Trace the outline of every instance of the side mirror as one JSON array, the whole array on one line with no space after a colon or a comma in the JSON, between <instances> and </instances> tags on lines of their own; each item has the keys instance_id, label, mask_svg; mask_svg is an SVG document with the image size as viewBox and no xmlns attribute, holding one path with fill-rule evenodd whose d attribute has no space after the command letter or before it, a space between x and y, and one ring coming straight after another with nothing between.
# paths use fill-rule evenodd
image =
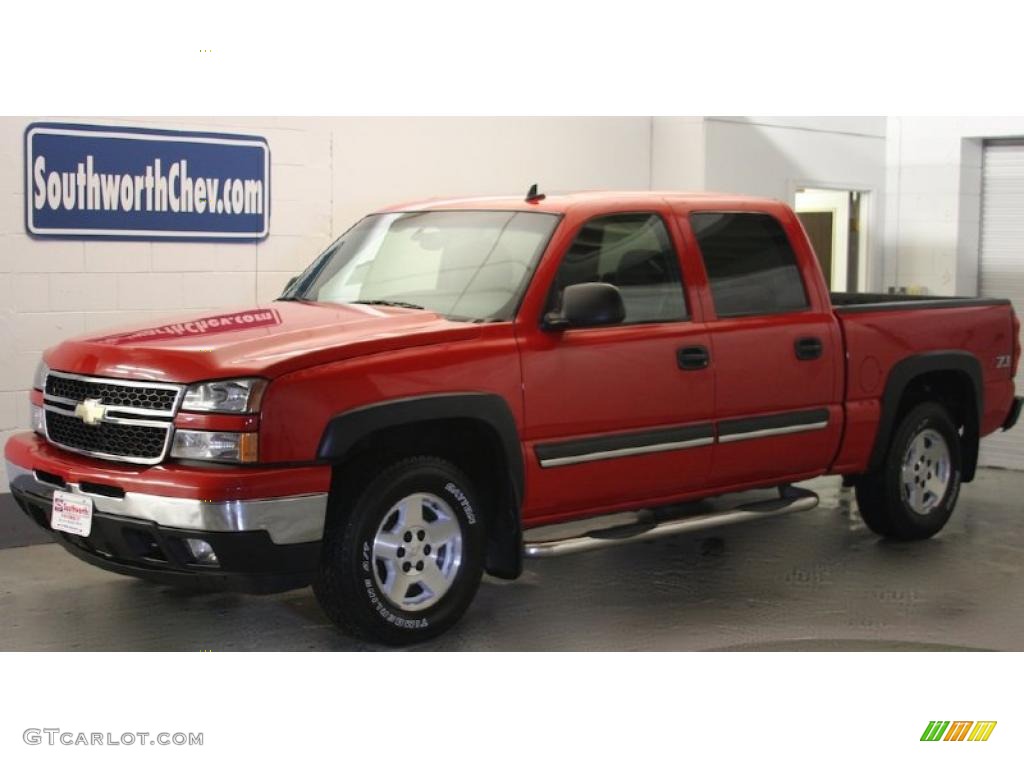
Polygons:
<instances>
[{"instance_id":1,"label":"side mirror","mask_svg":"<svg viewBox=\"0 0 1024 768\"><path fill-rule=\"evenodd\" d=\"M559 330L571 327L584 327L612 325L622 322L625 317L625 309L619 289L612 284L595 282L570 285L563 290L561 312L548 313L544 319L544 327L551 330Z\"/></svg>"},{"instance_id":2,"label":"side mirror","mask_svg":"<svg viewBox=\"0 0 1024 768\"><path fill-rule=\"evenodd\" d=\"M292 276L287 282L282 292L286 292L292 288L294 284L298 281L298 276Z\"/></svg>"}]
</instances>

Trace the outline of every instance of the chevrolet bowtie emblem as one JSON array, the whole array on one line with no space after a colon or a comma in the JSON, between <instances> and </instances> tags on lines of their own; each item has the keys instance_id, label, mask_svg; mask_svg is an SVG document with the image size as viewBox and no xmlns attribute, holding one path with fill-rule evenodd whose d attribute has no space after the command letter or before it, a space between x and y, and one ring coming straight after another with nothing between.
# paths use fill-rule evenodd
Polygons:
<instances>
[{"instance_id":1,"label":"chevrolet bowtie emblem","mask_svg":"<svg viewBox=\"0 0 1024 768\"><path fill-rule=\"evenodd\" d=\"M86 425L95 426L102 422L107 410L106 406L102 405L99 399L93 399L89 398L76 405L74 413L76 417L80 418Z\"/></svg>"}]
</instances>

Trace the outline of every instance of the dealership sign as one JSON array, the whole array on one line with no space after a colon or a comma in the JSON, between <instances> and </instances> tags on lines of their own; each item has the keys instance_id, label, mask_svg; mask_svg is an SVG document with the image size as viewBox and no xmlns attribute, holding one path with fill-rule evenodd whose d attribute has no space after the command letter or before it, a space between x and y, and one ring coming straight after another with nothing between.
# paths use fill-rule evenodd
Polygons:
<instances>
[{"instance_id":1,"label":"dealership sign","mask_svg":"<svg viewBox=\"0 0 1024 768\"><path fill-rule=\"evenodd\" d=\"M265 139L253 136L35 122L25 131L26 187L26 228L35 236L145 239L252 240L264 238L269 232L270 174L269 148Z\"/></svg>"}]
</instances>

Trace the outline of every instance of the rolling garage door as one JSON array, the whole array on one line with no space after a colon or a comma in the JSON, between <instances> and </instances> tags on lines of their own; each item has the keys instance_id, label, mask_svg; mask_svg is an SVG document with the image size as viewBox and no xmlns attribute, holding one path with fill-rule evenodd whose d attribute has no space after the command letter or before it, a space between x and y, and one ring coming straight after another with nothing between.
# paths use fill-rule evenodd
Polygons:
<instances>
[{"instance_id":1,"label":"rolling garage door","mask_svg":"<svg viewBox=\"0 0 1024 768\"><path fill-rule=\"evenodd\" d=\"M981 235L979 273L979 291L982 296L1005 297L1012 299L1018 317L1024 317L1024 143L993 142L985 145L983 166ZM990 466L1024 469L1024 424L1006 433L998 432L983 440L979 464ZM1024 370L1020 370L1016 379L1018 395L1024 392Z\"/></svg>"}]
</instances>

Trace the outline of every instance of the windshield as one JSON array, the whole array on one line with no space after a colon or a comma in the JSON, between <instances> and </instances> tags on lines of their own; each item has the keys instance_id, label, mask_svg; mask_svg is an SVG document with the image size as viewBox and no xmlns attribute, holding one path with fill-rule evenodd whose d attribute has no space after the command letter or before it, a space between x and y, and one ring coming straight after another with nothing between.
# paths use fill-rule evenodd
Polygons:
<instances>
[{"instance_id":1,"label":"windshield","mask_svg":"<svg viewBox=\"0 0 1024 768\"><path fill-rule=\"evenodd\" d=\"M280 298L335 303L366 303L425 308L455 320L510 320L536 264L558 222L558 216L544 213L501 211L426 211L372 215L362 220L329 247Z\"/></svg>"}]
</instances>

